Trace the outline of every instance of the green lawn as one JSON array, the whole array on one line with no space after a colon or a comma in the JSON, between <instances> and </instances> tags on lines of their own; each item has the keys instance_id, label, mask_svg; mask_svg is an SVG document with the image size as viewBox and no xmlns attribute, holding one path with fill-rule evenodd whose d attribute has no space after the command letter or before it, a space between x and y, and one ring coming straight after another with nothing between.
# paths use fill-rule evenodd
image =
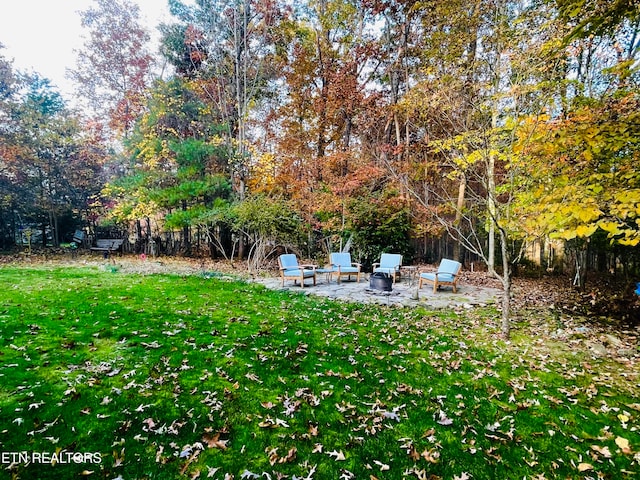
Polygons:
<instances>
[{"instance_id":1,"label":"green lawn","mask_svg":"<svg viewBox=\"0 0 640 480\"><path fill-rule=\"evenodd\" d=\"M549 342L544 332L554 330L556 320L535 316L520 318L510 344L498 340L498 311L441 312L342 303L271 290L218 276L131 275L100 268L4 268L0 275L0 478L148 478L429 479L640 478L639 379L636 365L595 359L577 343Z\"/></svg>"}]
</instances>

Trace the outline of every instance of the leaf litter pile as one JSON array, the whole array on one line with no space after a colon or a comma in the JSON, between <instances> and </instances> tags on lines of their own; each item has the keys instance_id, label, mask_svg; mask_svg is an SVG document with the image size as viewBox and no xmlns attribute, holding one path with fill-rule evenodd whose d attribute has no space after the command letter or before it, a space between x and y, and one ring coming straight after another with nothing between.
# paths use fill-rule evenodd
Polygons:
<instances>
[{"instance_id":1,"label":"leaf litter pile","mask_svg":"<svg viewBox=\"0 0 640 480\"><path fill-rule=\"evenodd\" d=\"M25 269L1 268L3 290L0 294L0 465L9 478L89 478L344 479L638 478L640 474L639 381L636 357L608 358L577 347L570 335L550 338L558 318L540 316L520 319L512 343L498 340L500 313L494 310L441 311L346 304L267 289L220 276L136 275L93 269ZM100 462L26 462L5 452L99 454Z\"/></svg>"}]
</instances>

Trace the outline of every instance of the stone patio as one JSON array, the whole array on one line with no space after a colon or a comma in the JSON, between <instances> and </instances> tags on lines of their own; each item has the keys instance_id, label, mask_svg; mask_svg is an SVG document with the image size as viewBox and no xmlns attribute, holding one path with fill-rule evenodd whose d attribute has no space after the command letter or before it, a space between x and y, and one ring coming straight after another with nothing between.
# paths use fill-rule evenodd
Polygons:
<instances>
[{"instance_id":1,"label":"stone patio","mask_svg":"<svg viewBox=\"0 0 640 480\"><path fill-rule=\"evenodd\" d=\"M414 307L420 305L434 309L455 308L459 307L468 308L496 303L502 292L496 288L472 285L458 284L457 293L453 293L451 287L444 287L434 294L431 285L426 285L418 291L417 282L404 278L393 284L391 293L369 289L369 275L365 274L363 279L358 283L354 280L343 279L341 283L337 283L335 279L331 281L323 274L318 274L315 287L309 279L302 289L299 284L292 281L286 281L283 288L280 277L255 278L253 282L262 284L271 289L280 289L312 295L322 296L337 300Z\"/></svg>"}]
</instances>

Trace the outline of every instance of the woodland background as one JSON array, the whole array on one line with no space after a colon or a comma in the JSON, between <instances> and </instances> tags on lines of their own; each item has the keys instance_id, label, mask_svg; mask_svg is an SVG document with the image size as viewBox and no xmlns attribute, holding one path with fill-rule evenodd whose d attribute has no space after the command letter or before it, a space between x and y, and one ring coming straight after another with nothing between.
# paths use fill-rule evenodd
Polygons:
<instances>
[{"instance_id":1,"label":"woodland background","mask_svg":"<svg viewBox=\"0 0 640 480\"><path fill-rule=\"evenodd\" d=\"M198 0L194 7L168 0L174 21L160 26L160 51L151 50L150 33L140 25L138 7L127 0L96 0L80 15L87 34L85 44L78 46L76 67L68 73L78 87L76 103L67 105L49 79L15 70L0 52L0 248L8 250L29 240L54 247L70 240L75 230L84 229L89 243L103 237L127 237L126 250L137 253L247 259L250 269L256 269L285 249L307 258L326 259L329 251L347 250L368 268L383 251L402 253L406 263L437 263L441 257L457 258L473 268L485 268L501 280L507 303L513 273L534 268L567 274L575 285L583 288L589 272L612 273L631 284L638 275L640 231L640 71L640 10L637 0L424 0L335 0L304 1Z\"/></svg>"}]
</instances>

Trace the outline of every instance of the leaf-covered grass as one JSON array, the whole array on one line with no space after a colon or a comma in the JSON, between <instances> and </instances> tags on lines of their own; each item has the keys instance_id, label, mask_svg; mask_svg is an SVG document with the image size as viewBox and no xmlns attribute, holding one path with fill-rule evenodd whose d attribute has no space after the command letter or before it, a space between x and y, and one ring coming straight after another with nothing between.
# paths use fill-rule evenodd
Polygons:
<instances>
[{"instance_id":1,"label":"leaf-covered grass","mask_svg":"<svg viewBox=\"0 0 640 480\"><path fill-rule=\"evenodd\" d=\"M16 478L72 478L82 475L98 478L270 478L357 479L636 478L640 475L638 372L627 366L598 361L579 349L554 348L516 328L513 343L498 341L497 311L441 312L341 303L278 291L218 277L125 274L95 269L46 269L4 268L0 270L0 448L2 472ZM46 464L47 454L63 461Z\"/></svg>"}]
</instances>

